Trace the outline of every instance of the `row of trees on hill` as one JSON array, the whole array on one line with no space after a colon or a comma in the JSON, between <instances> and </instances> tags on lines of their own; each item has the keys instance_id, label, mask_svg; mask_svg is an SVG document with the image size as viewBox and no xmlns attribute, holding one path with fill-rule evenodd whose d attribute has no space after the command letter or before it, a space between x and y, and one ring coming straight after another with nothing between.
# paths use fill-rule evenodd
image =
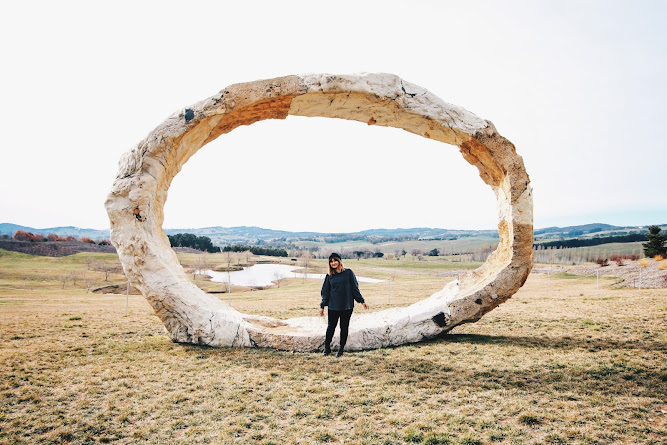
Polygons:
<instances>
[{"instance_id":1,"label":"row of trees on hill","mask_svg":"<svg viewBox=\"0 0 667 445\"><path fill-rule=\"evenodd\" d=\"M39 242L80 242L101 245L111 245L110 241L106 239L93 240L88 237L82 237L78 239L73 236L62 236L52 233L45 236L43 234L28 232L23 230L19 230L14 234L13 239L18 241Z\"/></svg>"},{"instance_id":2,"label":"row of trees on hill","mask_svg":"<svg viewBox=\"0 0 667 445\"><path fill-rule=\"evenodd\" d=\"M554 241L540 243L534 245L534 247L555 248L587 247L611 243L625 243L630 242L645 241L648 239L646 233L632 233L634 234L600 237L598 236L590 238L578 238Z\"/></svg>"},{"instance_id":3,"label":"row of trees on hill","mask_svg":"<svg viewBox=\"0 0 667 445\"><path fill-rule=\"evenodd\" d=\"M228 245L221 250L224 252L242 252L249 251L255 255L273 256L282 257L287 257L288 253L285 249L281 248L275 248L258 246L236 245Z\"/></svg>"},{"instance_id":4,"label":"row of trees on hill","mask_svg":"<svg viewBox=\"0 0 667 445\"><path fill-rule=\"evenodd\" d=\"M539 251L547 248L551 252L555 249L570 249L580 247L587 247L610 243L619 243L644 241L644 252L647 257L653 257L657 255L667 256L667 236L661 233L660 226L650 226L648 233L636 233L624 235L562 240L537 244L533 247ZM187 247L212 253L221 252L240 252L249 251L256 255L287 257L289 253L284 248L278 247L251 246L245 245L229 245L222 248L213 245L210 238L205 236L199 236L189 233L183 233L168 236L172 247ZM341 252L344 258L380 258L385 255L378 249L374 252L366 250L359 250L346 254ZM488 249L484 248L481 257L474 259L478 261L484 261L494 248L488 245ZM439 249L435 248L425 254L429 256L441 256ZM20 236L29 239L40 237L27 233L21 233ZM413 256L421 256L421 251L412 251ZM397 258L401 253L405 257L405 250L396 252ZM20 230L15 237L19 234Z\"/></svg>"},{"instance_id":5,"label":"row of trees on hill","mask_svg":"<svg viewBox=\"0 0 667 445\"><path fill-rule=\"evenodd\" d=\"M379 251L372 252L367 250L359 251L361 250L357 250L352 252L352 255L358 259L363 258L382 258L384 255L384 253L378 250Z\"/></svg>"},{"instance_id":6,"label":"row of trees on hill","mask_svg":"<svg viewBox=\"0 0 667 445\"><path fill-rule=\"evenodd\" d=\"M581 247L588 247L611 243L626 243L630 242L647 241L642 244L645 256L651 258L659 255L667 258L667 236L661 233L661 228L656 225L648 226L648 233L635 233L624 235L575 239L562 240L535 244L533 248L542 249L563 249Z\"/></svg>"}]
</instances>

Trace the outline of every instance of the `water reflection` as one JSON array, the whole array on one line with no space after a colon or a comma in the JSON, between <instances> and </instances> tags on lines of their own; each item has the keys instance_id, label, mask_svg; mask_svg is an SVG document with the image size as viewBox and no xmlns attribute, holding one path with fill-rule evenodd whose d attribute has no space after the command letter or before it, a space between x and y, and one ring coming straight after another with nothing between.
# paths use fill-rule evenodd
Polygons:
<instances>
[{"instance_id":1,"label":"water reflection","mask_svg":"<svg viewBox=\"0 0 667 445\"><path fill-rule=\"evenodd\" d=\"M301 273L293 272L300 268L294 265L274 264L257 264L239 271L223 272L208 270L205 273L211 277L212 281L227 283L229 278L231 285L253 287L263 287L275 285L275 281L285 278L301 278L316 279L320 280L324 279L325 274ZM358 282L371 283L378 283L385 280L382 280L357 276Z\"/></svg>"}]
</instances>

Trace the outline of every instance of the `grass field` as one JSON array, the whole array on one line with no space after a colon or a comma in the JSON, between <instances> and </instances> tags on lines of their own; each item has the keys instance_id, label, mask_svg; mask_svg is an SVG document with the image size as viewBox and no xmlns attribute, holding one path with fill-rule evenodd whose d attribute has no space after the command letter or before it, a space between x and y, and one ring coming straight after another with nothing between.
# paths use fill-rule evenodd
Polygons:
<instances>
[{"instance_id":1,"label":"grass field","mask_svg":"<svg viewBox=\"0 0 667 445\"><path fill-rule=\"evenodd\" d=\"M125 315L125 295L92 294L87 289L104 284L104 273L86 270L86 255L58 258L40 258L0 251L0 443L224 443L493 444L665 444L667 413L667 296L664 289L610 289L614 279L602 279L599 292L594 278L551 275L548 293L546 275L533 274L514 297L475 324L466 325L439 339L415 345L347 354L339 359L312 354L253 349L217 349L172 343L147 302L140 296L129 296L129 315ZM449 262L363 260L345 262L359 275L392 279L390 301L388 282L360 285L372 311L413 302L438 289L456 273ZM218 295L241 311L280 317L316 315L320 284L317 280L283 279L279 288ZM117 258L101 255L95 259L112 264ZM199 278L195 281L203 287L216 285ZM182 262L192 264L194 256L182 255ZM60 280L74 272L79 281ZM122 283L122 275L112 275L109 280Z\"/></svg>"}]
</instances>

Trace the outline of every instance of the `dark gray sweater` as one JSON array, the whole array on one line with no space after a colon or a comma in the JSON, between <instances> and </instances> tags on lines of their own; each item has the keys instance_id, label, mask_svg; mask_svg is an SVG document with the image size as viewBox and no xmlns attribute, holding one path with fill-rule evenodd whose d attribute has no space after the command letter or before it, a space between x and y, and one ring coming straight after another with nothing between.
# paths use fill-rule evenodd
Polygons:
<instances>
[{"instance_id":1,"label":"dark gray sweater","mask_svg":"<svg viewBox=\"0 0 667 445\"><path fill-rule=\"evenodd\" d=\"M348 310L353 309L355 300L360 303L365 302L360 292L357 280L355 274L349 269L345 269L342 273L331 276L327 274L324 281L321 292L322 299L320 305L322 309L326 306L331 310Z\"/></svg>"}]
</instances>

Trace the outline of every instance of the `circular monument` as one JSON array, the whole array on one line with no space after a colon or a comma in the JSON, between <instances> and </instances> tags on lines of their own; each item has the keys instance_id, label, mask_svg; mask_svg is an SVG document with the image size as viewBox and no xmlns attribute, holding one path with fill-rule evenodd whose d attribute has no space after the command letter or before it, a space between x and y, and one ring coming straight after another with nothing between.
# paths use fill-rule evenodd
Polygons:
<instances>
[{"instance_id":1,"label":"circular monument","mask_svg":"<svg viewBox=\"0 0 667 445\"><path fill-rule=\"evenodd\" d=\"M525 168L512 143L498 134L493 124L459 107L447 103L424 89L390 74L369 74L347 75L312 74L290 76L233 85L213 96L173 114L121 159L118 174L105 204L111 223L111 241L116 248L127 277L150 303L174 341L215 346L266 347L298 351L312 351L323 349L325 321L318 317L305 317L282 320L238 312L219 299L205 293L188 280L162 228L164 206L171 181L192 155L209 142L241 125L248 125L266 119L285 119L288 115L338 118L403 129L417 135L459 147L464 159L479 169L481 179L492 188L497 198L499 245L482 266L449 283L440 291L410 306L354 316L346 348L350 350L369 349L416 342L439 335L460 324L477 321L483 315L511 297L524 283L532 267L533 224L531 186Z\"/></svg>"}]
</instances>

